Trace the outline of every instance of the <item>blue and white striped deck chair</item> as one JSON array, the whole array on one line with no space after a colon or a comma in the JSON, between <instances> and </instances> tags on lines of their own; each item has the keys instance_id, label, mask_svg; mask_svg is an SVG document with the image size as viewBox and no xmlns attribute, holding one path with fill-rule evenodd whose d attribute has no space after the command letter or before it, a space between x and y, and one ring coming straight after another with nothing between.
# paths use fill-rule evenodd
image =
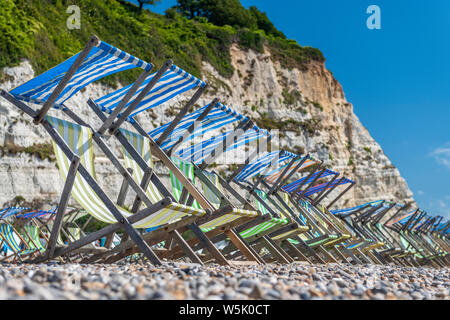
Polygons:
<instances>
[{"instance_id":1,"label":"blue and white striped deck chair","mask_svg":"<svg viewBox=\"0 0 450 320\"><path fill-rule=\"evenodd\" d=\"M206 83L178 67L172 64L170 68L166 71L153 87L139 103L126 120L132 122L134 121L133 117L144 111L158 106L181 94L198 87L204 87ZM111 114L134 84L129 85L104 96L94 101L97 106L102 111L106 113ZM147 77L139 87L122 110L125 110L139 95L142 91L157 73L155 72Z\"/></svg>"},{"instance_id":2,"label":"blue and white striped deck chair","mask_svg":"<svg viewBox=\"0 0 450 320\"><path fill-rule=\"evenodd\" d=\"M2 241L7 244L8 248L12 250L13 254L9 256L4 257L1 261L6 260L12 257L21 259L19 258L25 257L34 253L39 250L32 248L24 248L28 246L28 244L21 240L17 233L13 229L11 225L7 223L0 223L0 237Z\"/></svg>"},{"instance_id":3,"label":"blue and white striped deck chair","mask_svg":"<svg viewBox=\"0 0 450 320\"><path fill-rule=\"evenodd\" d=\"M0 211L0 219L5 219L21 213L22 212L26 212L30 210L30 208L24 207L7 207Z\"/></svg>"},{"instance_id":4,"label":"blue and white striped deck chair","mask_svg":"<svg viewBox=\"0 0 450 320\"><path fill-rule=\"evenodd\" d=\"M230 130L217 136L212 137L203 141L176 151L174 155L185 161L190 161L196 164L199 164L205 161L217 147L223 145L227 138L229 139L233 136L234 130ZM246 132L234 139L233 143L224 151L227 152L237 150L241 147L247 145L251 142L263 138L267 138L270 134L265 130L252 128L245 131Z\"/></svg>"},{"instance_id":5,"label":"blue and white striped deck chair","mask_svg":"<svg viewBox=\"0 0 450 320\"><path fill-rule=\"evenodd\" d=\"M110 45L102 41L98 40L95 46L89 52L87 56L73 75L70 80L56 99L53 107L58 108L64 108L64 102L83 88L95 81L113 74L138 67L148 71L152 68L152 65ZM50 96L56 87L81 53L80 52L58 65L10 91L13 96L20 100L37 104L43 104Z\"/></svg>"},{"instance_id":6,"label":"blue and white striped deck chair","mask_svg":"<svg viewBox=\"0 0 450 320\"><path fill-rule=\"evenodd\" d=\"M271 170L269 173L267 168L271 169L271 166L276 167L282 166L287 164L291 159L297 156L296 154L290 152L277 150L264 154L255 160L250 163L244 168L241 171L233 180L240 182L244 182L258 175L263 174L270 174Z\"/></svg>"},{"instance_id":7,"label":"blue and white striped deck chair","mask_svg":"<svg viewBox=\"0 0 450 320\"><path fill-rule=\"evenodd\" d=\"M201 137L207 133L217 129L220 129L235 122L245 120L246 117L232 109L218 102L213 107L209 104L195 111L184 116L181 120L170 133L161 145L162 150L170 150L182 137L186 143L187 142L193 140L194 138ZM167 128L172 123L170 122L149 132L149 134L153 139L157 140L160 136ZM202 120L198 120L208 107L210 110ZM189 133L188 129L195 123L196 125L193 131Z\"/></svg>"},{"instance_id":8,"label":"blue and white striped deck chair","mask_svg":"<svg viewBox=\"0 0 450 320\"><path fill-rule=\"evenodd\" d=\"M80 157L80 162L83 166L94 179L96 177L94 165L92 133L90 128L59 119L47 116L49 122L65 141L71 150ZM114 223L118 221L115 218L84 178L77 172L71 193L75 200L91 215L98 220L108 223ZM203 215L205 212L171 202L165 207L161 209L132 225L136 228L141 228L145 229L175 222L186 216L197 215ZM70 161L57 144L53 142L54 149L59 169L64 180L66 179L69 169ZM143 146L143 156L148 162L151 157L149 144L144 142L138 134L133 136L130 132L129 140L134 141L134 146L139 145ZM157 202L163 199L157 188L150 181L147 193L152 203ZM140 182L142 179L142 170L137 170L137 165L134 161L130 161L126 166L134 169L133 176ZM117 208L124 217L129 217L133 214L124 208L117 206ZM129 157L125 157L125 162L132 159Z\"/></svg>"}]
</instances>

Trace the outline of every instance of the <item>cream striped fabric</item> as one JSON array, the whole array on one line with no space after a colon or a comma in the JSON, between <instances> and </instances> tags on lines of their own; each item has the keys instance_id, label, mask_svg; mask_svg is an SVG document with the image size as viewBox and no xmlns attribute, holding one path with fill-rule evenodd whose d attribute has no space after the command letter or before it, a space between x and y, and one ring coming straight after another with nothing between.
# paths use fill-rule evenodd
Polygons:
<instances>
[{"instance_id":1,"label":"cream striped fabric","mask_svg":"<svg viewBox=\"0 0 450 320\"><path fill-rule=\"evenodd\" d=\"M304 226L298 226L296 229L288 231L279 235L272 237L272 239L277 240L281 240L286 238L291 237L295 235L300 235L309 230L309 228Z\"/></svg>"},{"instance_id":2,"label":"cream striped fabric","mask_svg":"<svg viewBox=\"0 0 450 320\"><path fill-rule=\"evenodd\" d=\"M244 217L257 217L259 213L255 211L233 208L233 211L220 217L214 219L206 223L201 225L200 228L205 232L209 231L217 227L231 222L237 219ZM210 201L213 206L217 209L220 207L220 198L216 196L210 188L202 181L202 186L205 197ZM216 187L222 194L224 194L218 178L214 173L203 171L203 173Z\"/></svg>"},{"instance_id":3,"label":"cream striped fabric","mask_svg":"<svg viewBox=\"0 0 450 320\"><path fill-rule=\"evenodd\" d=\"M68 227L67 230L69 234L72 238L69 240L72 242L80 239L81 237L81 230L77 227Z\"/></svg>"},{"instance_id":4,"label":"cream striped fabric","mask_svg":"<svg viewBox=\"0 0 450 320\"><path fill-rule=\"evenodd\" d=\"M47 116L47 119L68 145L71 150L81 158L80 162L86 169L94 179L96 179L93 160L93 151L92 132L89 128L56 118ZM94 217L99 220L108 223L113 223L118 222L82 176L77 172L72 191L72 195L81 206ZM186 208L180 205L172 203L168 206L156 212L134 224L134 227L141 228L147 228L154 227L173 222L187 215L199 213L190 208ZM70 161L59 147L53 142L54 149L60 171L64 180L66 179L70 165ZM123 208L117 207L121 214L125 217L129 217L133 214ZM151 201L158 201L163 197L158 193L160 198L151 197ZM153 189L151 182L149 189ZM153 192L147 192L153 195ZM140 173L135 170L136 174Z\"/></svg>"}]
</instances>

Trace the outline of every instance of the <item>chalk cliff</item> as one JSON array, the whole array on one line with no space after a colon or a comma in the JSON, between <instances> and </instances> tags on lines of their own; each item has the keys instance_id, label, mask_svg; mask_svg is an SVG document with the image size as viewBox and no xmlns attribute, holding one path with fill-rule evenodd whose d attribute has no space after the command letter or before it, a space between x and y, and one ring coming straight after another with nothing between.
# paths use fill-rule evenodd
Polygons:
<instances>
[{"instance_id":1,"label":"chalk cliff","mask_svg":"<svg viewBox=\"0 0 450 320\"><path fill-rule=\"evenodd\" d=\"M301 69L285 69L270 56L270 50L266 49L264 53L243 50L234 44L231 48L231 58L235 70L232 78L223 78L209 63L203 62L202 78L211 85L207 93L203 95L197 105L203 105L216 96L224 103L252 117L258 125L267 129L280 128L281 145L294 152L308 153L321 160L331 168L344 174L357 182L356 186L339 201L338 206L350 206L367 201L382 199L413 202L412 193L396 167L392 164L383 151L354 113L352 104L346 100L342 87L322 62L311 62ZM4 99L0 99L0 205L19 195L28 200L57 200L63 185L50 148L51 141L45 131L33 125L29 118L21 113ZM113 90L101 84L92 84L67 102L69 106L97 129L99 123L85 103L88 98L97 98ZM179 97L167 105L139 115L142 126L149 130L171 119L172 110L178 110L187 97ZM120 175L116 174L108 160L96 150L96 167L99 179L112 197L116 197L121 181ZM5 79L0 88L8 90L32 78L35 72L25 59L19 66L4 69ZM168 171L158 167L167 184ZM111 139L114 149L118 151L118 145Z\"/></svg>"}]
</instances>

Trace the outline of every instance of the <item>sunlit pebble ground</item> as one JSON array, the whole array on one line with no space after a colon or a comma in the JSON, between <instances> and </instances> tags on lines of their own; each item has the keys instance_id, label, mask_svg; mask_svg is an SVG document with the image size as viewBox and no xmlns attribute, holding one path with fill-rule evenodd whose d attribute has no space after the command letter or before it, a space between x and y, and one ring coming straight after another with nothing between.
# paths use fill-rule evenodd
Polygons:
<instances>
[{"instance_id":1,"label":"sunlit pebble ground","mask_svg":"<svg viewBox=\"0 0 450 320\"><path fill-rule=\"evenodd\" d=\"M25 264L0 264L0 299L228 299L407 299L448 299L450 294L449 268L442 269L420 268L404 268L393 266L380 266L368 265L360 266L329 264L325 265L308 265L304 264L231 267L212 265L201 267L178 263L170 263L161 267L137 263L120 263L111 265L95 264L90 265L68 264L43 264L39 265Z\"/></svg>"}]
</instances>

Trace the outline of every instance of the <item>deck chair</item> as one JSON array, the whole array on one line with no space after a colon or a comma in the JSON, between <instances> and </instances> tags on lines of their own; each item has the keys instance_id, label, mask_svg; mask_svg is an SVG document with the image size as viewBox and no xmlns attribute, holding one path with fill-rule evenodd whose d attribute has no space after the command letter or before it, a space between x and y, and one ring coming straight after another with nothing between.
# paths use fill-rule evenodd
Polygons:
<instances>
[{"instance_id":1,"label":"deck chair","mask_svg":"<svg viewBox=\"0 0 450 320\"><path fill-rule=\"evenodd\" d=\"M25 225L23 228L23 232L21 233L22 237L27 244L29 245L30 249L35 249L33 250L43 252L47 249L46 248L42 243L40 237L40 232L38 227L30 223L30 224Z\"/></svg>"},{"instance_id":2,"label":"deck chair","mask_svg":"<svg viewBox=\"0 0 450 320\"><path fill-rule=\"evenodd\" d=\"M149 186L146 193L154 205L141 211L148 209L149 215L133 223L133 227L140 228L149 228L169 225L186 217L195 216L203 216L205 211L181 205L163 197L157 188L149 180ZM80 162L87 171L90 177L95 177L95 172L93 164L93 153L92 132L89 128L48 116L48 120L59 134L63 137L71 150L81 158ZM90 214L99 220L108 223L113 223L117 220L111 213L111 208L108 208L104 202L98 195L84 177L78 173L75 177L72 191L72 195L83 208ZM70 170L70 161L58 145L54 143L55 152L58 164L63 177L67 176ZM115 206L123 217L130 220L136 215L124 208ZM149 148L146 152L146 157L150 158ZM136 170L133 175L138 175L140 171Z\"/></svg>"},{"instance_id":3,"label":"deck chair","mask_svg":"<svg viewBox=\"0 0 450 320\"><path fill-rule=\"evenodd\" d=\"M30 248L28 243L16 232L10 224L6 223L0 223L0 237L2 242L0 246L5 242L8 248L12 250L13 254L5 257L1 261L9 260L11 258L15 261L19 260L20 262L24 258L37 253L38 249L34 248Z\"/></svg>"},{"instance_id":4,"label":"deck chair","mask_svg":"<svg viewBox=\"0 0 450 320\"><path fill-rule=\"evenodd\" d=\"M218 218L214 218L214 214L213 212L211 220L199 225L200 230L203 232L211 231L212 229L222 227L240 218L251 218L256 216L259 214L253 211L231 208L226 212L222 212L222 215ZM136 151L144 157L147 162L151 161L148 156L150 150L147 143L138 143L138 141L147 141L144 137L126 130L124 129L119 129L122 133L133 146ZM136 179L140 179L142 177L143 173L141 169L132 158L125 148L122 149L126 166L132 168ZM172 160L188 179L193 183L194 179L193 166L189 166L186 162L172 158ZM171 181L173 184L173 193L176 200L180 200L182 192L184 187L174 174L175 173L171 172ZM190 207L196 210L201 210L200 205L195 199ZM216 198L209 198L210 194L205 194L206 197L210 202L215 210L219 209L211 200L216 200ZM143 150L143 145L147 145L148 150Z\"/></svg>"},{"instance_id":5,"label":"deck chair","mask_svg":"<svg viewBox=\"0 0 450 320\"><path fill-rule=\"evenodd\" d=\"M144 254L155 263L161 263L144 242L139 234L131 225L137 221L130 222L105 194L83 166L79 166L79 161L74 153L47 120L45 117L51 107L63 110L67 115L72 111L65 106L64 102L90 83L104 77L118 72L135 68L140 68L144 70L142 80L149 74L152 65L106 43L93 36L82 51L59 65L49 70L37 77L8 92L1 90L1 95L7 100L34 119L34 124L41 124L57 143L71 163L69 171L71 174L65 186L66 191L61 199L54 225L59 233L61 218L67 204L67 198L71 190L75 172L79 171L83 172L84 179L101 199L117 222L112 229L124 228L133 240L137 243ZM85 245L98 235L96 234L73 243L70 249ZM55 251L53 247L56 241L56 234L52 234L49 245L53 248L47 251L51 258ZM43 106L37 112L26 104L31 102ZM135 220L150 213L150 209L144 214L136 215L130 220ZM144 197L144 192L135 185L143 198L150 204L149 200ZM125 173L126 178L131 179L131 177ZM99 208L91 208L93 212ZM104 231L98 233L103 236ZM103 216L106 220L110 218ZM93 138L98 140L98 136Z\"/></svg>"},{"instance_id":6,"label":"deck chair","mask_svg":"<svg viewBox=\"0 0 450 320\"><path fill-rule=\"evenodd\" d=\"M299 170L312 165L309 156L301 157L286 151L275 151L262 156L253 162L247 161L245 166L240 168L230 176L229 180L233 182L240 187L250 192L250 196L257 199L267 207L272 207L272 211L278 212L292 218L296 221L298 226L302 227L306 227L306 221L302 221L283 200L281 196L277 193L271 195L268 202L254 194L259 183L261 183L272 193L271 187L262 179L266 177L276 176L280 179L273 179L277 187L281 181L289 178L294 173ZM310 240L314 237L309 229L308 233L300 234L300 237L293 238L289 238L289 241L284 241L284 245L289 247L294 254L304 259L306 254L313 256L316 261L323 264L325 261L305 243L304 239ZM260 178L253 184L246 180L255 176L260 174ZM278 172L276 168L270 172L271 167L279 167ZM289 166L285 165L286 161L290 161ZM294 246L301 244L301 247L297 248ZM283 173L279 174L280 169L283 169ZM309 160L311 163L304 163Z\"/></svg>"}]
</instances>

